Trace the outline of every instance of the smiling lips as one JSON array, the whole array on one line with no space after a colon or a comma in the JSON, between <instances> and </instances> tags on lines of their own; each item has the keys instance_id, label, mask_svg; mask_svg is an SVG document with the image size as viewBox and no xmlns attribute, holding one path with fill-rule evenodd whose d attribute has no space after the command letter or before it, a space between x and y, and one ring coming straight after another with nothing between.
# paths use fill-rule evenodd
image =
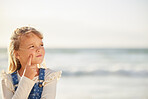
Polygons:
<instances>
[{"instance_id":1,"label":"smiling lips","mask_svg":"<svg viewBox=\"0 0 148 99\"><path fill-rule=\"evenodd\" d=\"M39 56L35 56L37 57L41 57L43 55L37 55Z\"/></svg>"}]
</instances>

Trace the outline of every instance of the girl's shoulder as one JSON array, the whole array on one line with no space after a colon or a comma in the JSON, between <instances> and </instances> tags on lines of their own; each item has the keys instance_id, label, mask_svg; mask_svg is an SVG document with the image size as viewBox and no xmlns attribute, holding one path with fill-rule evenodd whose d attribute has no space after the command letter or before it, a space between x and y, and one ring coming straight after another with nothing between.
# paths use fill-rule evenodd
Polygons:
<instances>
[{"instance_id":1,"label":"girl's shoulder","mask_svg":"<svg viewBox=\"0 0 148 99\"><path fill-rule=\"evenodd\" d=\"M45 71L45 82L48 83L49 83L55 80L59 80L60 76L61 78L62 71L56 71L49 68L46 68Z\"/></svg>"},{"instance_id":2,"label":"girl's shoulder","mask_svg":"<svg viewBox=\"0 0 148 99\"><path fill-rule=\"evenodd\" d=\"M11 74L6 72L6 71L3 70L1 73L1 76L2 80L11 80Z\"/></svg>"},{"instance_id":3,"label":"girl's shoulder","mask_svg":"<svg viewBox=\"0 0 148 99\"><path fill-rule=\"evenodd\" d=\"M13 86L12 81L11 74L4 71L2 71L1 74L1 79L2 77L1 82L2 84L9 88L9 90L13 90Z\"/></svg>"}]
</instances>

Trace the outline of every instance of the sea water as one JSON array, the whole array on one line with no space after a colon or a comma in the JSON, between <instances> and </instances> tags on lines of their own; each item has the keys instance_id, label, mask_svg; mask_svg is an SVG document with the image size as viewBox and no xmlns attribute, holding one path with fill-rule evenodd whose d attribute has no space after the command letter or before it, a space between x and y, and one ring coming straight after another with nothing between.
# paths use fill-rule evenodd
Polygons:
<instances>
[{"instance_id":1,"label":"sea water","mask_svg":"<svg viewBox=\"0 0 148 99\"><path fill-rule=\"evenodd\" d=\"M57 86L56 99L148 99L148 93L147 95L148 89L148 49L45 49L46 53L45 57L46 65L47 67L57 71L62 70L63 72L61 77L58 81ZM6 49L1 49L0 52L0 70L6 70L8 65L8 57Z\"/></svg>"}]
</instances>

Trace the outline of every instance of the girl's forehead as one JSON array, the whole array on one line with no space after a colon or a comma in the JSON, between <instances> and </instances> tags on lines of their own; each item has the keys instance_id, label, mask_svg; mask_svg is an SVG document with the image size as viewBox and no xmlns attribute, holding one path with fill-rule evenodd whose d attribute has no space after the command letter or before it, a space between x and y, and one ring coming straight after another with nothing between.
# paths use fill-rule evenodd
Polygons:
<instances>
[{"instance_id":1,"label":"girl's forehead","mask_svg":"<svg viewBox=\"0 0 148 99\"><path fill-rule=\"evenodd\" d=\"M41 39L33 33L29 33L25 35L24 34L21 38L21 42L20 40L21 45L28 45L32 43L33 42L37 42L35 43L40 42L43 40Z\"/></svg>"}]
</instances>

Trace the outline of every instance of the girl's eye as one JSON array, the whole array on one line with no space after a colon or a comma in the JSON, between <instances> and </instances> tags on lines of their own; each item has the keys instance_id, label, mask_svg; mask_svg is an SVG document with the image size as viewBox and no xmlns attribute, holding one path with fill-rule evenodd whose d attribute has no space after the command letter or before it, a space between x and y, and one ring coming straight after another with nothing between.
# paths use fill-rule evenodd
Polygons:
<instances>
[{"instance_id":1,"label":"girl's eye","mask_svg":"<svg viewBox=\"0 0 148 99\"><path fill-rule=\"evenodd\" d=\"M44 46L42 43L41 46Z\"/></svg>"},{"instance_id":2,"label":"girl's eye","mask_svg":"<svg viewBox=\"0 0 148 99\"><path fill-rule=\"evenodd\" d=\"M28 47L30 48L34 48L33 44L32 46Z\"/></svg>"}]
</instances>

